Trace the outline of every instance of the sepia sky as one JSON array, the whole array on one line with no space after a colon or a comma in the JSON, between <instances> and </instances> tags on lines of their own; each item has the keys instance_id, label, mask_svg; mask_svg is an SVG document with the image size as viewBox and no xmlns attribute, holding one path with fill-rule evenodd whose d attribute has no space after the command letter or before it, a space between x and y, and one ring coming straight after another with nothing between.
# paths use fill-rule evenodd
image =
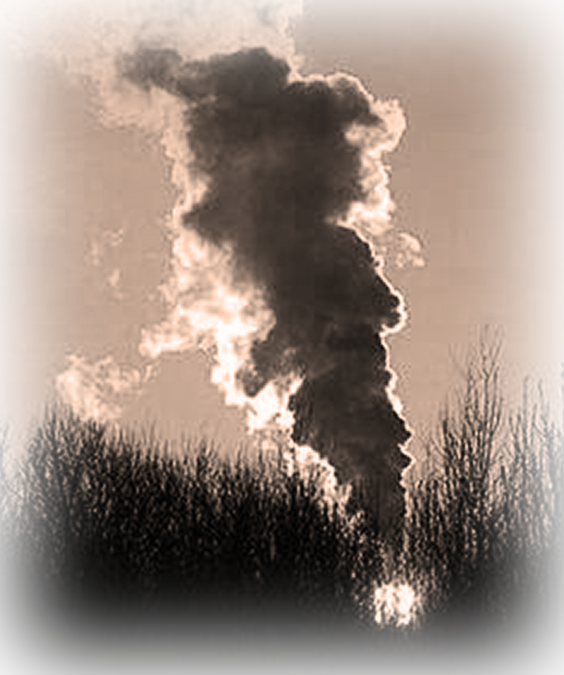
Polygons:
<instances>
[{"instance_id":1,"label":"sepia sky","mask_svg":"<svg viewBox=\"0 0 564 675\"><path fill-rule=\"evenodd\" d=\"M504 362L510 398L525 375L544 378L553 398L564 357L564 327L558 315L561 282L558 210L556 110L559 102L551 100L550 64L540 32L546 27L529 5L509 19L505 12L477 7L449 14L431 3L373 3L312 0L292 21L291 36L303 75L343 72L357 76L374 98L399 101L407 126L396 149L384 158L390 169L389 189L396 208L392 216L393 231L384 242L384 275L404 300L407 317L402 330L386 338L405 418L418 439L432 426L437 411L459 376L457 370L485 324L501 327L504 338ZM34 26L7 57L6 77L15 93L3 134L12 162L5 162L5 215L2 227L2 291L6 320L1 397L5 419L16 429L41 411L57 390L74 393L85 409L95 404L102 417L155 424L167 436L205 434L234 446L245 436L245 412L224 405L222 393L210 382L210 357L196 351L170 352L152 361L139 352L143 330L160 323L166 314L159 288L170 276L172 238L165 224L178 197L170 177L171 161L148 130L105 117L92 73L72 66L77 43L91 41L91 23L68 22L59 43ZM219 50L237 46L238 35L249 26L215 4ZM204 3L194 3L186 24L212 53L215 37L213 20L202 21ZM110 31L107 52L120 42L120 30ZM245 11L258 3L242 2ZM117 26L130 25L118 16Z\"/></svg>"}]
</instances>

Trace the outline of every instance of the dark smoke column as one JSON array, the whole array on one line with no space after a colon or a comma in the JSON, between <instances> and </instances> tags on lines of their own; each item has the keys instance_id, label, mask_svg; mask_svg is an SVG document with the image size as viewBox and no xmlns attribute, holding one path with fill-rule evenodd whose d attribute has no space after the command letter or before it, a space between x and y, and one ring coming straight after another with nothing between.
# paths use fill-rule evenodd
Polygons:
<instances>
[{"instance_id":1,"label":"dark smoke column","mask_svg":"<svg viewBox=\"0 0 564 675\"><path fill-rule=\"evenodd\" d=\"M378 335L372 333L370 326L360 324L343 328L340 336L333 332L325 348L329 350L333 361L331 369L317 376L307 376L299 390L291 400L290 406L296 416L292 437L296 443L308 445L329 458L339 479L344 482L352 482L356 489L360 487L368 498L370 511L382 529L386 530L397 524L404 511L403 489L400 484L402 471L410 464L410 458L401 452L400 445L408 440L410 434L382 391L385 386L383 382L389 376L385 368L385 350Z\"/></svg>"},{"instance_id":2,"label":"dark smoke column","mask_svg":"<svg viewBox=\"0 0 564 675\"><path fill-rule=\"evenodd\" d=\"M156 86L180 98L186 105L186 138L193 154L192 171L207 178L207 189L201 201L184 216L184 224L209 242L232 250L234 285L252 283L260 288L277 321L265 340L253 344L251 360L238 371L239 384L249 398L257 395L267 383L298 373L304 380L289 402L295 421L291 437L297 444L309 446L330 460L341 482L362 482L369 491L371 510L383 529L392 526L404 509L401 473L411 460L400 450L411 434L391 403L388 387L391 378L382 334L401 322L400 300L384 281L368 244L349 228L339 226L353 204L363 203L361 150L346 137L352 127L373 130L385 124L373 111L369 98L354 79L344 76L327 80L291 80L288 64L259 49L213 58L206 62L184 62L177 53L167 50L143 50L121 62L122 71L129 80L145 88Z\"/></svg>"}]
</instances>

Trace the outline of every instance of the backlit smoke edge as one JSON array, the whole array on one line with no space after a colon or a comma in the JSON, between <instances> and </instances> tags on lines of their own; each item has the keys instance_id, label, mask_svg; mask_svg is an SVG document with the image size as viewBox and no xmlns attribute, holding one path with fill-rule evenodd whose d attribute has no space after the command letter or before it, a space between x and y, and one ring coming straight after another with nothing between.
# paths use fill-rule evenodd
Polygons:
<instances>
[{"instance_id":1,"label":"backlit smoke edge","mask_svg":"<svg viewBox=\"0 0 564 675\"><path fill-rule=\"evenodd\" d=\"M102 103L99 113L105 123L139 126L158 135L172 164L172 179L181 195L169 222L174 237L171 278L162 290L171 312L164 322L143 332L141 353L152 360L164 352L206 347L217 356L211 379L225 392L227 402L247 407L251 430L269 427L273 414L278 427L291 429L296 449L309 447L329 459L343 481L377 476L381 488L372 490L375 512L380 500L388 523L397 521L403 508L401 472L410 460L399 448L410 438L393 391L393 373L388 368L383 335L402 326L402 298L387 285L375 256L381 236L390 228L389 215L392 208L382 156L395 148L405 124L401 110L394 102L374 101L355 78L344 76L302 78L289 28L302 11L301 0L98 0L4 0L0 7L0 21L14 51L24 57L40 55L54 61L73 77L85 78L94 83Z\"/></svg>"},{"instance_id":2,"label":"backlit smoke edge","mask_svg":"<svg viewBox=\"0 0 564 675\"><path fill-rule=\"evenodd\" d=\"M358 81L349 75L301 79L284 61L259 48L213 57L206 61L186 61L174 50L142 49L119 61L123 77L148 92L165 92L182 104L183 162L188 183L184 200L177 210L177 239L174 246L175 270L167 291L171 313L164 323L145 332L142 349L153 358L164 351L206 346L213 351L217 363L211 378L225 391L227 402L247 406L252 430L272 425L289 427L296 447L307 446L329 460L341 482L361 485L368 491L372 513L384 529L396 522L404 507L401 473L411 460L402 450L410 435L392 393L392 378L383 337L403 324L402 299L385 281L375 252L378 239L388 228L391 205L382 155L395 147L405 124L398 106L374 101Z\"/></svg>"}]
</instances>

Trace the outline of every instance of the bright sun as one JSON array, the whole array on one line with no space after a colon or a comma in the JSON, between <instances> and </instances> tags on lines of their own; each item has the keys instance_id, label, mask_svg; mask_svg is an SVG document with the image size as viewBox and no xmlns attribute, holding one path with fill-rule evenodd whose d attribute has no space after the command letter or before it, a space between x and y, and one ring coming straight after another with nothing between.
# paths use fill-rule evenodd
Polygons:
<instances>
[{"instance_id":1,"label":"bright sun","mask_svg":"<svg viewBox=\"0 0 564 675\"><path fill-rule=\"evenodd\" d=\"M374 616L375 622L381 626L385 626L394 625L398 627L406 627L414 623L417 618L421 602L420 598L413 588L409 584L401 583L395 581L390 583L376 588L374 592Z\"/></svg>"}]
</instances>

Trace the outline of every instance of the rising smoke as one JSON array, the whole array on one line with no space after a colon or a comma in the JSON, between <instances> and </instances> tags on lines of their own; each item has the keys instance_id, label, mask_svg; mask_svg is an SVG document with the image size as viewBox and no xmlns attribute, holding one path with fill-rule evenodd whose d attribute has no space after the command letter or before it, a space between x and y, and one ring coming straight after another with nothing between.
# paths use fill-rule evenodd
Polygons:
<instances>
[{"instance_id":1,"label":"rising smoke","mask_svg":"<svg viewBox=\"0 0 564 675\"><path fill-rule=\"evenodd\" d=\"M350 229L341 226L352 206L363 202L361 149L347 138L347 132L354 125L388 131L356 81L344 76L331 80L289 81L290 67L263 49L246 50L201 61L184 62L175 51L142 48L122 62L124 76L141 86L158 86L186 102L186 137L193 154L190 170L205 178L207 187L202 199L182 216L183 224L217 247L227 247L232 253L233 284L258 286L276 321L264 339L253 342L249 359L235 375L246 396L252 400L267 384L297 374L304 380L288 402L295 419L291 439L329 458L342 482L378 475L392 491L388 500L401 496L399 477L409 460L398 450L410 435L387 394L392 374L387 370L386 351L381 338L382 330L396 328L402 321L400 299L383 280L368 244Z\"/></svg>"},{"instance_id":2,"label":"rising smoke","mask_svg":"<svg viewBox=\"0 0 564 675\"><path fill-rule=\"evenodd\" d=\"M268 310L260 328L244 335L252 337L245 353L239 348L233 384L242 398L251 402L271 387L291 415L291 438L297 446L308 446L331 462L340 481L369 487L372 510L384 528L404 512L401 473L411 460L401 449L411 435L394 404L383 336L402 324L401 299L385 281L371 241L357 233L384 230L389 206L385 172L379 156L394 146L403 127L391 107L380 110L355 78L343 75L326 78L298 78L286 63L259 47L203 61L186 61L174 50L144 49L121 60L119 69L127 80L148 91L158 88L184 104L185 141L190 149L188 171L205 190L181 215L182 226L205 248L226 252L223 264L229 266L230 297L248 297L250 287Z\"/></svg>"}]
</instances>

